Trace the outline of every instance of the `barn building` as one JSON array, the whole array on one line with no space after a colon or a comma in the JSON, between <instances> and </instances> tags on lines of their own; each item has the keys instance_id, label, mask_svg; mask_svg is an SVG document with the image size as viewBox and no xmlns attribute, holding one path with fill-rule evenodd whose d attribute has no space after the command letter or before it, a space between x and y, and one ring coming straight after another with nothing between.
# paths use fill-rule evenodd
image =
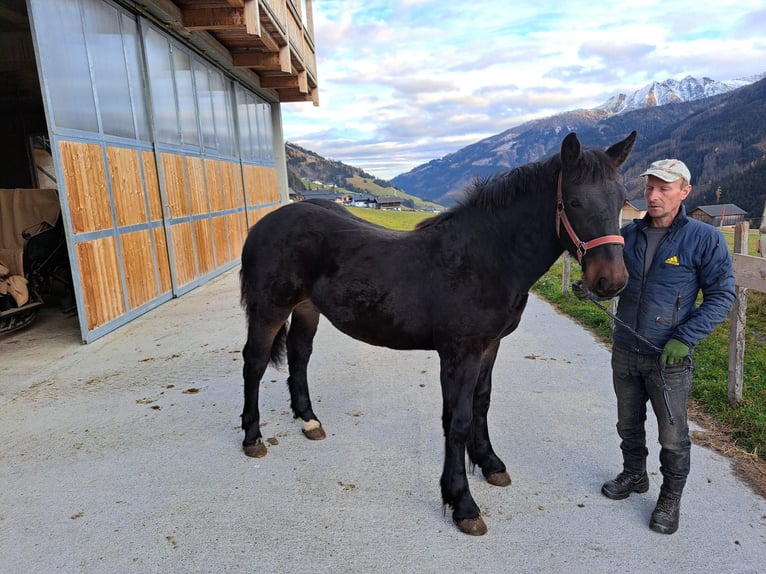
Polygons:
<instances>
[{"instance_id":1,"label":"barn building","mask_svg":"<svg viewBox=\"0 0 766 574\"><path fill-rule=\"evenodd\" d=\"M631 222L635 219L643 218L647 212L647 207L646 200L642 198L626 200L623 206L621 217L621 226Z\"/></svg>"},{"instance_id":2,"label":"barn building","mask_svg":"<svg viewBox=\"0 0 766 574\"><path fill-rule=\"evenodd\" d=\"M727 204L720 204L699 206L689 211L689 217L696 219L717 227L726 226L732 226L745 220L747 212L734 204L729 203Z\"/></svg>"},{"instance_id":3,"label":"barn building","mask_svg":"<svg viewBox=\"0 0 766 574\"><path fill-rule=\"evenodd\" d=\"M248 228L266 213L289 201L280 109L281 102L311 102L318 106L317 78L311 0L4 0L0 5L0 108L2 122L0 186L28 199L40 188L53 188L59 203L82 342L89 342L236 266Z\"/></svg>"}]
</instances>

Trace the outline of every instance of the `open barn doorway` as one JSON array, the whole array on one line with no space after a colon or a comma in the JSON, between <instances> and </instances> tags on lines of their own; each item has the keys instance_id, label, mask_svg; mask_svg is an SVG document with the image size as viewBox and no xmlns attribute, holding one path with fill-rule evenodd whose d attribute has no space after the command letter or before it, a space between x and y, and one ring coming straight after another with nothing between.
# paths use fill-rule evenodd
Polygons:
<instances>
[{"instance_id":1,"label":"open barn doorway","mask_svg":"<svg viewBox=\"0 0 766 574\"><path fill-rule=\"evenodd\" d=\"M25 0L5 0L0 5L0 125L4 127L0 142L0 274L0 343L5 351L24 347L29 340L52 341L58 338L79 342L79 328L67 247L50 144L27 7Z\"/></svg>"}]
</instances>

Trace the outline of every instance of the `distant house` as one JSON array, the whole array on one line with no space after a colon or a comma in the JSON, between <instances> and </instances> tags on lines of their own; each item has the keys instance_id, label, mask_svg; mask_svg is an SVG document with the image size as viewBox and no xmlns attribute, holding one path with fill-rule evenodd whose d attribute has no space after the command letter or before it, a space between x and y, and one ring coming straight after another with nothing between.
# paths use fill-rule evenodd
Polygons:
<instances>
[{"instance_id":1,"label":"distant house","mask_svg":"<svg viewBox=\"0 0 766 574\"><path fill-rule=\"evenodd\" d=\"M688 213L689 217L703 221L714 226L732 226L744 220L748 213L734 204L728 204L723 204L700 206L693 209Z\"/></svg>"},{"instance_id":2,"label":"distant house","mask_svg":"<svg viewBox=\"0 0 766 574\"><path fill-rule=\"evenodd\" d=\"M382 196L377 198L377 208L385 210L401 210L401 199L397 197L391 196Z\"/></svg>"},{"instance_id":3,"label":"distant house","mask_svg":"<svg viewBox=\"0 0 766 574\"><path fill-rule=\"evenodd\" d=\"M346 194L339 194L331 192L319 190L306 190L302 192L303 200L312 199L324 199L338 203L346 203L350 200L350 196Z\"/></svg>"},{"instance_id":4,"label":"distant house","mask_svg":"<svg viewBox=\"0 0 766 574\"><path fill-rule=\"evenodd\" d=\"M646 199L633 199L631 200L626 200L623 207L621 219L623 224L630 222L635 219L645 217L647 210Z\"/></svg>"},{"instance_id":5,"label":"distant house","mask_svg":"<svg viewBox=\"0 0 766 574\"><path fill-rule=\"evenodd\" d=\"M376 197L369 195L365 196L365 195L354 194L353 198L351 200L350 205L354 207L367 208L377 208Z\"/></svg>"}]
</instances>

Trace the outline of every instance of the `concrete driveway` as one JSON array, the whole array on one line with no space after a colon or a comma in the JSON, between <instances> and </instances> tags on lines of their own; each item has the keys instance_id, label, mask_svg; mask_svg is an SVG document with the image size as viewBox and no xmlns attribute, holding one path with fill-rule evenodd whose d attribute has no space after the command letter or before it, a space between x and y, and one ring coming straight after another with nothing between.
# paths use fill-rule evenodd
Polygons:
<instances>
[{"instance_id":1,"label":"concrete driveway","mask_svg":"<svg viewBox=\"0 0 766 574\"><path fill-rule=\"evenodd\" d=\"M443 453L437 353L401 352L359 344L322 321L310 369L314 404L329 436L324 442L306 441L290 413L284 372L267 371L261 393L262 423L271 444L265 459L249 459L240 452L241 355L245 326L235 270L84 347L74 327L40 338L41 326L1 340L2 373L0 401L0 573L71 573L386 572L745 573L766 572L766 501L738 480L725 457L695 445L679 532L669 537L649 531L648 521L659 491L658 446L650 443L651 491L616 502L599 495L600 485L621 470L608 351L586 331L533 297L518 330L504 341L497 361L490 424L495 448L507 464L514 483L508 488L491 487L478 473L468 479L490 531L479 539L460 534L443 512L438 485ZM657 435L650 415L649 435Z\"/></svg>"}]
</instances>

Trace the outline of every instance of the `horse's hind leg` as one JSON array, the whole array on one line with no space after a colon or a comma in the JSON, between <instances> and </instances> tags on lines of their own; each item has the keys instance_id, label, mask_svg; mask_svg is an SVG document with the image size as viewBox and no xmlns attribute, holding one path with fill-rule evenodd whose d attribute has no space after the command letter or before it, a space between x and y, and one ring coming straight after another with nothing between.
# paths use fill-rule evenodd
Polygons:
<instances>
[{"instance_id":1,"label":"horse's hind leg","mask_svg":"<svg viewBox=\"0 0 766 574\"><path fill-rule=\"evenodd\" d=\"M243 349L244 406L242 416L242 427L245 432L245 437L243 441L243 450L247 456L260 458L266 455L267 451L262 439L260 428L259 397L259 388L262 377L272 356L272 347L278 334L283 333L284 325L286 318L266 324L251 316L248 323L248 334L246 343Z\"/></svg>"},{"instance_id":2,"label":"horse's hind leg","mask_svg":"<svg viewBox=\"0 0 766 574\"><path fill-rule=\"evenodd\" d=\"M303 432L307 438L314 440L320 440L326 437L325 433L312 408L308 386L307 373L308 364L313 348L313 340L316 333L319 320L319 312L313 304L307 300L295 307L292 314L291 323L287 338L287 352L289 368L288 383L291 401L291 406L294 416L301 420Z\"/></svg>"},{"instance_id":3,"label":"horse's hind leg","mask_svg":"<svg viewBox=\"0 0 766 574\"><path fill-rule=\"evenodd\" d=\"M490 442L487 418L490 402L492 372L499 346L498 340L486 348L482 356L481 368L474 394L473 405L473 415L471 425L471 434L467 444L467 449L470 460L481 468L484 476L489 483L498 486L507 486L511 484L511 479L502 460L495 453Z\"/></svg>"}]
</instances>

